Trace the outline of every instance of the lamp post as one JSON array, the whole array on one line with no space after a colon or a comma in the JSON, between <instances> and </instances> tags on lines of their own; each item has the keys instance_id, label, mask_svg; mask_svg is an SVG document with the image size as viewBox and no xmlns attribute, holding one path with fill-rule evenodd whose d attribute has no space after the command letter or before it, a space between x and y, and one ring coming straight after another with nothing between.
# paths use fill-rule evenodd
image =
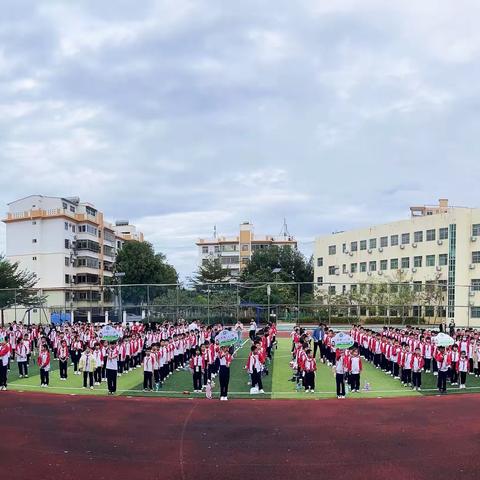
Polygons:
<instances>
[{"instance_id":1,"label":"lamp post","mask_svg":"<svg viewBox=\"0 0 480 480\"><path fill-rule=\"evenodd\" d=\"M122 278L125 277L125 272L116 272L115 274L114 272L114 277L118 280L119 290L119 300L120 318L120 322L123 322L123 312L122 291Z\"/></svg>"}]
</instances>

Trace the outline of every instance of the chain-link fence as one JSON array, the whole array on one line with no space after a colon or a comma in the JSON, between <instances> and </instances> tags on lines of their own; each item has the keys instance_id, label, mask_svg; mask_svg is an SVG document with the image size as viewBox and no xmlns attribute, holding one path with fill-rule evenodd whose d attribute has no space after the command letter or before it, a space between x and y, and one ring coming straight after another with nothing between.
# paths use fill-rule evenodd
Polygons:
<instances>
[{"instance_id":1,"label":"chain-link fence","mask_svg":"<svg viewBox=\"0 0 480 480\"><path fill-rule=\"evenodd\" d=\"M313 323L321 321L334 324L349 323L384 324L439 324L454 320L457 325L480 325L480 288L474 285L467 286L457 285L453 287L443 283L322 283L287 283L273 282L253 283L220 283L188 285L184 284L154 285L122 285L100 286L96 285L25 290L17 289L0 289L1 318L3 322L47 323L53 321L136 321L145 320L153 322L173 321L179 318L190 320L196 319L209 323L221 322L230 323L255 319L259 322L275 319L280 322L299 323Z\"/></svg>"}]
</instances>

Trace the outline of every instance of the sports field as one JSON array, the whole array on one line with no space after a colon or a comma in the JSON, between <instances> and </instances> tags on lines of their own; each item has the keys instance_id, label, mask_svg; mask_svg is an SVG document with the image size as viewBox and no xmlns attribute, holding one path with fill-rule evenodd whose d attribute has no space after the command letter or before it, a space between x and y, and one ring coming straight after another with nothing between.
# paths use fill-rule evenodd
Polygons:
<instances>
[{"instance_id":1,"label":"sports field","mask_svg":"<svg viewBox=\"0 0 480 480\"><path fill-rule=\"evenodd\" d=\"M256 399L266 398L279 399L323 399L336 397L334 377L330 368L318 361L315 394L306 394L302 391L297 391L294 383L290 381L292 374L289 364L291 359L290 350L291 344L288 338L278 338L278 349L274 351L273 362L268 366L269 374L263 378L265 394L255 395ZM50 387L46 389L40 388L39 368L35 365L30 365L29 378L19 378L16 364L12 361L12 367L9 376L9 389L20 391L40 391L46 393L56 393L76 395L106 395L106 383L91 390L82 388L83 377L73 375L73 367L69 367L68 377L67 381L59 381L58 361L52 361L52 370L50 374ZM348 395L352 398L370 398L416 396L437 394L436 377L430 374L422 374L422 392L417 392L401 385L399 381L363 361L362 392ZM175 372L166 382L160 392L143 392L143 373L140 367L118 378L117 394L123 396L178 397L204 397L204 394L192 394L192 375L187 371ZM248 376L244 368L249 351L249 343L247 340L238 351L231 367L231 377L229 389L229 398L250 398ZM447 392L459 394L480 392L480 380L469 374L467 381L467 389L461 390L457 387L449 387ZM213 389L218 394L218 381ZM365 383L369 383L369 390L364 390Z\"/></svg>"}]
</instances>

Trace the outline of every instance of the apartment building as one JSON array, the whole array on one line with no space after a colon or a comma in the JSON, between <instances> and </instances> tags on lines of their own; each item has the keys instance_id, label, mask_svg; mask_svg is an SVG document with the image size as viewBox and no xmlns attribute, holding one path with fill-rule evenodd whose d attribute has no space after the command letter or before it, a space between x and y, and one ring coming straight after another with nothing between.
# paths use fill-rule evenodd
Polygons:
<instances>
[{"instance_id":1,"label":"apartment building","mask_svg":"<svg viewBox=\"0 0 480 480\"><path fill-rule=\"evenodd\" d=\"M76 197L68 198L32 195L10 203L7 215L3 221L6 225L6 255L9 260L19 262L21 268L35 273L38 278L37 286L47 298L47 306L52 309L67 310L106 303L111 300L104 298L103 286L113 275L113 268L117 252L125 242L134 239L143 240L143 235L127 222L118 222L114 226L106 221L103 213L90 203L82 202Z\"/></svg>"},{"instance_id":2,"label":"apartment building","mask_svg":"<svg viewBox=\"0 0 480 480\"><path fill-rule=\"evenodd\" d=\"M396 222L322 236L315 240L315 281L319 287L327 288L330 294L344 293L357 289L359 284L381 282L401 278L419 290L428 285L439 285L445 292L444 305L437 314L449 320L454 319L457 325L480 325L480 208L450 207L447 199L441 199L436 206L416 206L410 208L410 218ZM432 316L432 307L426 311L417 311L418 316Z\"/></svg>"},{"instance_id":3,"label":"apartment building","mask_svg":"<svg viewBox=\"0 0 480 480\"><path fill-rule=\"evenodd\" d=\"M196 244L198 248L199 258L199 265L212 258L219 258L225 269L228 269L233 280L240 275L241 271L251 258L252 254L257 250L265 248L273 245L286 246L297 248L297 242L294 237L289 234L285 224L282 234L276 236L272 235L256 235L254 232L254 226L249 222L244 222L240 226L238 235L232 236L225 236L215 234L213 238L203 239L199 239Z\"/></svg>"}]
</instances>

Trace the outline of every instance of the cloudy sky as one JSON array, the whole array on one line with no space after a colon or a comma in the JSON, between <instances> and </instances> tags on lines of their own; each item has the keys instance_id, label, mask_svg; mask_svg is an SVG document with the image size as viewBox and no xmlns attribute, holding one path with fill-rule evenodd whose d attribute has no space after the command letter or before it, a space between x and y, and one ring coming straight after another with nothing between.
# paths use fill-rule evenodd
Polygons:
<instances>
[{"instance_id":1,"label":"cloudy sky","mask_svg":"<svg viewBox=\"0 0 480 480\"><path fill-rule=\"evenodd\" d=\"M33 193L60 196L78 196L95 204L110 219L127 218L138 225L159 251L165 252L184 277L196 269L197 253L194 243L197 237L210 236L215 223L220 233L234 233L241 221L252 220L258 233L279 233L285 216L303 251L310 253L315 235L406 217L409 204L435 203L439 197L448 197L454 205L480 206L479 192L480 72L480 2L473 0L437 1L333 0L162 0L42 1L3 0L0 18L0 205ZM0 231L0 251L5 249L4 226Z\"/></svg>"}]
</instances>

